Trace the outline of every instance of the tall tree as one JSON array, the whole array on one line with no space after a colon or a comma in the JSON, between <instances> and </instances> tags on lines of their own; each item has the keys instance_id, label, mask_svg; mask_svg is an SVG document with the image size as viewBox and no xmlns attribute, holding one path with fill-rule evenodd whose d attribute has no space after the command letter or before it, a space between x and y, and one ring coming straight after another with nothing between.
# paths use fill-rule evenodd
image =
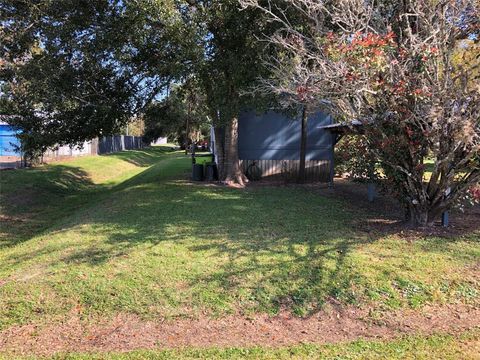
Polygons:
<instances>
[{"instance_id":1,"label":"tall tree","mask_svg":"<svg viewBox=\"0 0 480 360\"><path fill-rule=\"evenodd\" d=\"M211 117L215 126L216 145L218 150L219 170L221 179L226 183L236 183L243 185L247 180L241 170L238 154L238 116L241 108L252 104L252 99L241 94L265 71L259 59L265 50L265 45L257 39L265 34L271 33L272 25L261 11L254 9L248 9L242 12L237 0L212 1L214 0L196 1L191 0L189 10L190 24L196 28L200 46L204 52L203 59L197 65L195 70L202 82L206 95Z\"/></svg>"},{"instance_id":2,"label":"tall tree","mask_svg":"<svg viewBox=\"0 0 480 360\"><path fill-rule=\"evenodd\" d=\"M110 134L118 131L137 113L161 92L173 79L181 77L187 70L195 49L189 42L192 38L182 20L181 10L175 0L137 1L105 0L56 1L44 0L27 0L21 1L7 0L0 3L1 31L0 98L0 113L13 115L11 124L20 127L24 150L28 153L43 152L47 147L69 143L77 143L98 136Z\"/></svg>"},{"instance_id":3,"label":"tall tree","mask_svg":"<svg viewBox=\"0 0 480 360\"><path fill-rule=\"evenodd\" d=\"M475 54L470 62L455 61L459 41L467 39L478 43L480 36L480 3L475 0L437 0L375 1L353 0L330 1L288 0L289 4L307 17L314 37L298 30L285 13L278 15L272 13L269 6L254 0L241 0L244 6L262 9L274 21L282 25L282 31L270 38L271 42L290 54L301 54L302 64L312 78L308 92L322 100L324 105L341 120L363 120L368 147L374 152L393 191L406 209L407 218L412 226L430 226L441 214L469 194L469 190L480 181L480 90L478 78L479 58ZM425 161L428 156L434 158L434 169L429 179L425 175ZM273 83L280 84L284 78L280 75Z\"/></svg>"}]
</instances>

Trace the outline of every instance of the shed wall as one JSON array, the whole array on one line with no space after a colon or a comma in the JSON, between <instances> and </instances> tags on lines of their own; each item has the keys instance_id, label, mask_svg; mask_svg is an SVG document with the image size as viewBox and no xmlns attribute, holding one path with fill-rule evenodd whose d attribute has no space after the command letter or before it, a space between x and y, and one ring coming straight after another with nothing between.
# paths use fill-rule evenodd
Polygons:
<instances>
[{"instance_id":1,"label":"shed wall","mask_svg":"<svg viewBox=\"0 0 480 360\"><path fill-rule=\"evenodd\" d=\"M253 161L262 171L262 176L282 175L285 179L295 179L299 168L301 133L300 115L296 118L290 118L279 112L270 111L259 115L254 111L242 112L239 118L239 154L244 172ZM321 112L317 112L309 116L307 126L306 180L326 182L331 181L331 167L333 163L333 140L331 134L320 127L332 124L332 117Z\"/></svg>"},{"instance_id":2,"label":"shed wall","mask_svg":"<svg viewBox=\"0 0 480 360\"><path fill-rule=\"evenodd\" d=\"M251 159L262 160L300 160L300 152L301 124L300 118L290 118L283 114L278 112L271 111L261 114L256 114L255 111L241 113L239 120L239 157L243 160ZM319 128L332 123L331 117L321 112L317 112L309 116L307 125L307 147L306 160L329 160L331 155L332 144L333 146L331 135L323 129Z\"/></svg>"}]
</instances>

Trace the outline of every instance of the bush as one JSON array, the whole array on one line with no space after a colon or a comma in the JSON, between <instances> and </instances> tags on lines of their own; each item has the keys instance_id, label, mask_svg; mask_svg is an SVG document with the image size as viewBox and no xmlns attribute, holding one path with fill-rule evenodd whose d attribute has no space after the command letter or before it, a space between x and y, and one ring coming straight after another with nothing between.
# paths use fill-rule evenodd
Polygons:
<instances>
[{"instance_id":1,"label":"bush","mask_svg":"<svg viewBox=\"0 0 480 360\"><path fill-rule=\"evenodd\" d=\"M370 150L365 137L358 135L356 136L346 136L336 145L335 160L336 172L341 175L346 174L351 180L369 182L378 180L380 175L377 169L376 164L377 162L375 157Z\"/></svg>"}]
</instances>

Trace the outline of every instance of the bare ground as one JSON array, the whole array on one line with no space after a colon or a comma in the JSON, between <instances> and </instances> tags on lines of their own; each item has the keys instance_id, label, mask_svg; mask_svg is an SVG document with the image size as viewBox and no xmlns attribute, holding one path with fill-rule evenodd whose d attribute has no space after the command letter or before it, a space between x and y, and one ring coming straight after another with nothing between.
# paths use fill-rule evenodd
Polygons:
<instances>
[{"instance_id":1,"label":"bare ground","mask_svg":"<svg viewBox=\"0 0 480 360\"><path fill-rule=\"evenodd\" d=\"M163 322L159 321L146 321L131 315L121 314L111 319L102 319L83 323L76 314L63 322L42 326L31 325L15 326L0 332L0 352L21 355L33 354L40 355L50 355L60 352L98 352L111 351L120 352L142 349L193 347L234 347L257 346L277 347L302 343L335 343L360 339L389 339L408 334L429 335L435 333L444 333L457 334L480 326L480 308L461 304L456 305L428 306L420 310L406 310L376 314L366 309L329 305L325 310L307 318L299 318L285 312L273 317L262 315L247 318L243 316L234 315L217 319L206 318L190 319L181 319Z\"/></svg>"}]
</instances>

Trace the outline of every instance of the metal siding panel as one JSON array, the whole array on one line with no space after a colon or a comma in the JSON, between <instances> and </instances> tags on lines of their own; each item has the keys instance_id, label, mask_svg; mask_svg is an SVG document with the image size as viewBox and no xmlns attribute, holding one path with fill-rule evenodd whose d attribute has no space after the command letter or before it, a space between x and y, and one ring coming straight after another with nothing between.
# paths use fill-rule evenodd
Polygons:
<instances>
[{"instance_id":1,"label":"metal siding panel","mask_svg":"<svg viewBox=\"0 0 480 360\"><path fill-rule=\"evenodd\" d=\"M244 159L275 160L299 160L300 138L300 122L294 119L288 118L283 114L271 111L261 114L257 114L253 111L241 113L239 117L239 158ZM307 159L312 160L328 159L329 153L332 145L331 138L320 126L330 124L332 120L330 116L320 112L311 115L309 119L308 126Z\"/></svg>"}]
</instances>

